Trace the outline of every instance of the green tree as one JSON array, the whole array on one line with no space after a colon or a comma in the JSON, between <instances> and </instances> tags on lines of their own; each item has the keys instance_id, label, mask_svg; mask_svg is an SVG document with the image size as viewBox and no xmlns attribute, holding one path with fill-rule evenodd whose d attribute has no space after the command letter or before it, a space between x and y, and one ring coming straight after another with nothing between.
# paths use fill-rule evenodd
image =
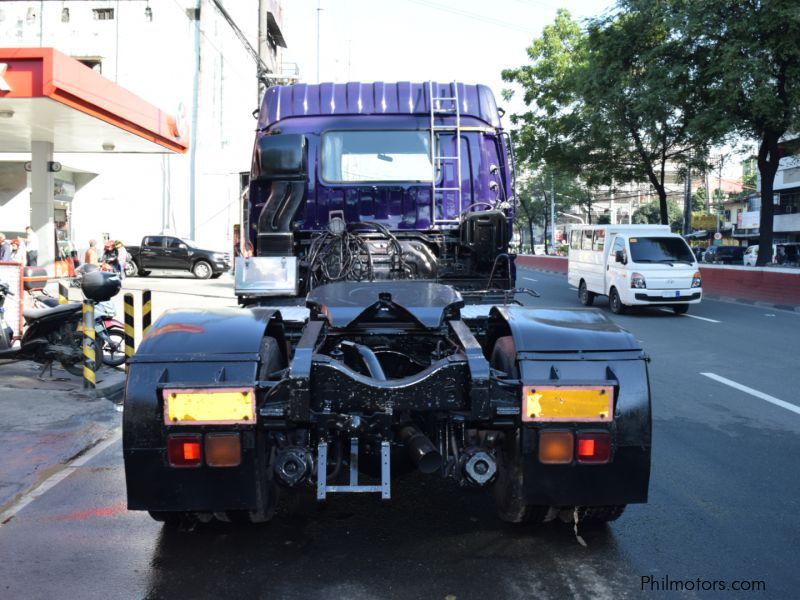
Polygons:
<instances>
[{"instance_id":1,"label":"green tree","mask_svg":"<svg viewBox=\"0 0 800 600\"><path fill-rule=\"evenodd\" d=\"M796 0L670 0L675 37L683 42L687 51L692 53L694 68L703 82L707 97L703 103L704 127L725 129L746 136L755 136L759 141L757 160L761 183L761 203L759 247L757 264L764 265L771 261L772 253L774 208L772 200L774 180L781 156L780 141L785 134L800 129L800 11Z\"/></svg>"},{"instance_id":2,"label":"green tree","mask_svg":"<svg viewBox=\"0 0 800 600\"><path fill-rule=\"evenodd\" d=\"M696 191L692 196L692 212L701 212L705 210L707 205L707 193L705 187L699 187Z\"/></svg>"},{"instance_id":3,"label":"green tree","mask_svg":"<svg viewBox=\"0 0 800 600\"><path fill-rule=\"evenodd\" d=\"M661 208L659 202L653 201L635 210L631 218L631 222L638 224L654 224L661 223ZM683 216L682 211L675 201L671 200L667 200L667 205L669 224L673 231L680 231L683 224Z\"/></svg>"},{"instance_id":4,"label":"green tree","mask_svg":"<svg viewBox=\"0 0 800 600\"><path fill-rule=\"evenodd\" d=\"M615 15L591 23L584 31L564 9L527 50L531 64L503 71L504 79L523 87L525 102L532 110L512 116L512 122L520 128L521 157L534 162L543 160L549 168L581 178L589 187L647 179L659 195L660 220L665 224L669 221L665 182L668 163L680 163L701 166L711 140L706 131L701 137L693 123L702 87L698 85L689 61L691 57L672 36L668 26L669 13L661 3L633 0L623 0Z\"/></svg>"}]
</instances>

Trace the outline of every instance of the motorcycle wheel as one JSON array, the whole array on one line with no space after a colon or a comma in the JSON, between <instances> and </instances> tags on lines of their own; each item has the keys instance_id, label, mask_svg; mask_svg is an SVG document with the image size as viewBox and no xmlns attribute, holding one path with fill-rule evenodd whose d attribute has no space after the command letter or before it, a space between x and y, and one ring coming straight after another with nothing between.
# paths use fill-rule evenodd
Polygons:
<instances>
[{"instance_id":1,"label":"motorcycle wheel","mask_svg":"<svg viewBox=\"0 0 800 600\"><path fill-rule=\"evenodd\" d=\"M84 365L82 360L81 360L77 362L60 361L60 365L69 373L77 377L83 377L83 367ZM95 340L93 343L95 350L95 356L101 359L97 361L99 366L105 362L102 351Z\"/></svg>"},{"instance_id":2,"label":"motorcycle wheel","mask_svg":"<svg viewBox=\"0 0 800 600\"><path fill-rule=\"evenodd\" d=\"M115 367L125 363L125 333L121 328L113 327L106 330L107 338L103 344L103 364Z\"/></svg>"}]
</instances>

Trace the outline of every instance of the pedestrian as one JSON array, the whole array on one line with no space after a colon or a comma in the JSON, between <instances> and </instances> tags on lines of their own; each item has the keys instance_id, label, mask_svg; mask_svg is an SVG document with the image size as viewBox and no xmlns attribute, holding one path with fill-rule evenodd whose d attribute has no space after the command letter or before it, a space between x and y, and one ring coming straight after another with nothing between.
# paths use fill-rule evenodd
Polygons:
<instances>
[{"instance_id":1,"label":"pedestrian","mask_svg":"<svg viewBox=\"0 0 800 600\"><path fill-rule=\"evenodd\" d=\"M25 245L23 241L19 238L15 238L10 241L12 251L11 260L25 266L25 262L26 258L25 253Z\"/></svg>"},{"instance_id":2,"label":"pedestrian","mask_svg":"<svg viewBox=\"0 0 800 600\"><path fill-rule=\"evenodd\" d=\"M115 244L115 249L116 247L118 255L119 273L120 279L124 279L126 266L128 259L128 254L127 250L124 245L121 241L117 240Z\"/></svg>"},{"instance_id":3,"label":"pedestrian","mask_svg":"<svg viewBox=\"0 0 800 600\"><path fill-rule=\"evenodd\" d=\"M31 226L27 226L25 229L27 236L25 242L27 262L28 266L38 266L38 258L39 242L38 235L33 230Z\"/></svg>"},{"instance_id":4,"label":"pedestrian","mask_svg":"<svg viewBox=\"0 0 800 600\"><path fill-rule=\"evenodd\" d=\"M0 262L12 262L12 248L4 233L0 232Z\"/></svg>"},{"instance_id":5,"label":"pedestrian","mask_svg":"<svg viewBox=\"0 0 800 600\"><path fill-rule=\"evenodd\" d=\"M89 242L89 248L85 251L84 263L88 265L89 264L98 265L97 247L96 249L97 242L93 238Z\"/></svg>"}]
</instances>

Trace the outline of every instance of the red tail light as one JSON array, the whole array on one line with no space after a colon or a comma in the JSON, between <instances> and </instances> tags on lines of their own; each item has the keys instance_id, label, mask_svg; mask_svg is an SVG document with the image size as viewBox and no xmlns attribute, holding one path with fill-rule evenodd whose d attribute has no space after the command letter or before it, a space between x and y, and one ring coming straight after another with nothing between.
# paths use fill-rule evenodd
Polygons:
<instances>
[{"instance_id":1,"label":"red tail light","mask_svg":"<svg viewBox=\"0 0 800 600\"><path fill-rule=\"evenodd\" d=\"M201 466L203 461L202 450L202 437L198 434L181 434L169 436L167 442L167 449L169 464L173 467L197 467Z\"/></svg>"},{"instance_id":2,"label":"red tail light","mask_svg":"<svg viewBox=\"0 0 800 600\"><path fill-rule=\"evenodd\" d=\"M611 437L609 432L579 432L577 435L577 451L576 455L578 462L585 463L592 463L596 464L609 462L611 457Z\"/></svg>"}]
</instances>

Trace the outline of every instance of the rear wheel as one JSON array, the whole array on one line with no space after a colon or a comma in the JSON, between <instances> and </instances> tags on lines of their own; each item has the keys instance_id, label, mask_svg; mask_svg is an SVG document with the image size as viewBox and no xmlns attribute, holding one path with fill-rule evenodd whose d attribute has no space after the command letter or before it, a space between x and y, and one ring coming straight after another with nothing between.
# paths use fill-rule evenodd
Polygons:
<instances>
[{"instance_id":1,"label":"rear wheel","mask_svg":"<svg viewBox=\"0 0 800 600\"><path fill-rule=\"evenodd\" d=\"M685 304L681 305L673 305L672 308L675 314L678 315L686 314L689 310L689 306Z\"/></svg>"},{"instance_id":2,"label":"rear wheel","mask_svg":"<svg viewBox=\"0 0 800 600\"><path fill-rule=\"evenodd\" d=\"M83 371L84 365L83 358L79 360L67 361L60 361L61 366L70 374L77 377L83 377ZM95 339L92 343L94 347L96 360L97 370L104 362L104 355ZM82 342L81 340L80 344L81 357L82 355ZM76 337L75 344L79 338Z\"/></svg>"},{"instance_id":3,"label":"rear wheel","mask_svg":"<svg viewBox=\"0 0 800 600\"><path fill-rule=\"evenodd\" d=\"M103 363L109 366L121 366L125 361L125 331L117 327L113 327L106 330L107 339L103 339Z\"/></svg>"},{"instance_id":4,"label":"rear wheel","mask_svg":"<svg viewBox=\"0 0 800 600\"><path fill-rule=\"evenodd\" d=\"M501 520L512 523L533 522L542 522L547 514L548 506L525 504L520 435L518 430L506 439L498 455L498 476L492 487L492 492L498 516ZM512 336L505 336L498 339L493 349L490 362L492 368L502 371L510 378L519 378L519 371L516 359L516 349Z\"/></svg>"},{"instance_id":5,"label":"rear wheel","mask_svg":"<svg viewBox=\"0 0 800 600\"><path fill-rule=\"evenodd\" d=\"M192 271L195 277L199 279L207 279L211 277L212 273L212 267L208 262L203 260L199 260L193 265Z\"/></svg>"},{"instance_id":6,"label":"rear wheel","mask_svg":"<svg viewBox=\"0 0 800 600\"><path fill-rule=\"evenodd\" d=\"M126 277L132 277L136 276L139 272L138 265L132 260L130 260L125 263L124 271Z\"/></svg>"},{"instance_id":7,"label":"rear wheel","mask_svg":"<svg viewBox=\"0 0 800 600\"><path fill-rule=\"evenodd\" d=\"M581 280L579 287L578 294L579 299L582 305L587 306L592 306L596 294L592 292L588 291L585 281Z\"/></svg>"},{"instance_id":8,"label":"rear wheel","mask_svg":"<svg viewBox=\"0 0 800 600\"><path fill-rule=\"evenodd\" d=\"M612 505L607 506L582 507L578 509L579 522L588 524L593 523L597 524L611 522L617 520L624 512L626 505Z\"/></svg>"},{"instance_id":9,"label":"rear wheel","mask_svg":"<svg viewBox=\"0 0 800 600\"><path fill-rule=\"evenodd\" d=\"M626 311L626 306L622 302L618 292L616 288L612 287L609 294L609 303L611 311L615 314L624 314Z\"/></svg>"}]
</instances>

